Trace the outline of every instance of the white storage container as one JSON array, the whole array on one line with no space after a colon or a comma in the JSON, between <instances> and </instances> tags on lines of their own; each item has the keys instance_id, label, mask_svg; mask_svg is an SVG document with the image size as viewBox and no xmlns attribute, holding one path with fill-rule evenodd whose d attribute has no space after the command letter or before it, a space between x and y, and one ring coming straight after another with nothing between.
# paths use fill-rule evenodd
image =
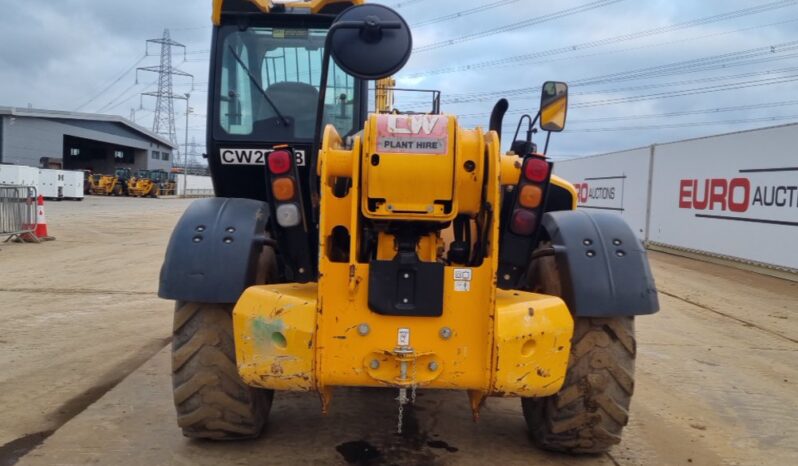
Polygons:
<instances>
[{"instance_id":1,"label":"white storage container","mask_svg":"<svg viewBox=\"0 0 798 466\"><path fill-rule=\"evenodd\" d=\"M32 186L38 189L40 176L38 168L16 165L4 165L0 164L0 184L3 184L19 186Z\"/></svg>"},{"instance_id":2,"label":"white storage container","mask_svg":"<svg viewBox=\"0 0 798 466\"><path fill-rule=\"evenodd\" d=\"M80 171L63 171L64 180L63 183L63 195L65 199L80 200L84 199L84 172Z\"/></svg>"},{"instance_id":3,"label":"white storage container","mask_svg":"<svg viewBox=\"0 0 798 466\"><path fill-rule=\"evenodd\" d=\"M39 194L48 199L60 199L64 197L64 173L62 170L48 169L40 169L39 172L40 179L39 188Z\"/></svg>"}]
</instances>

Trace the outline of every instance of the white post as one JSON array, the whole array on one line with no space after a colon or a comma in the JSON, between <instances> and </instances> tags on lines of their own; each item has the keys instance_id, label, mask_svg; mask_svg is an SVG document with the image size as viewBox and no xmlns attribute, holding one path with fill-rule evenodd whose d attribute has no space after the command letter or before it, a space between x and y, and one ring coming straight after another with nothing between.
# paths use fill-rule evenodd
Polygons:
<instances>
[{"instance_id":1,"label":"white post","mask_svg":"<svg viewBox=\"0 0 798 466\"><path fill-rule=\"evenodd\" d=\"M184 157L183 164L184 176L184 180L183 197L186 197L187 193L187 180L188 158L188 145L189 123L189 117L192 110L190 106L190 93L186 93L186 121L185 134Z\"/></svg>"}]
</instances>

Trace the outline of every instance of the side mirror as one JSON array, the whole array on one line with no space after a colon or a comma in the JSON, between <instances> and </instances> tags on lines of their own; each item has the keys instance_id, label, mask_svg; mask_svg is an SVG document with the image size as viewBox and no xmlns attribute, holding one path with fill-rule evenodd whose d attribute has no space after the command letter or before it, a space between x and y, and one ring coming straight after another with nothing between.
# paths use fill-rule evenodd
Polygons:
<instances>
[{"instance_id":1,"label":"side mirror","mask_svg":"<svg viewBox=\"0 0 798 466\"><path fill-rule=\"evenodd\" d=\"M568 84L561 82L557 82L549 81L544 83L541 96L540 119L540 125L541 129L551 132L562 132L565 128L567 115L568 101Z\"/></svg>"},{"instance_id":2,"label":"side mirror","mask_svg":"<svg viewBox=\"0 0 798 466\"><path fill-rule=\"evenodd\" d=\"M397 73L409 60L412 50L412 35L406 21L396 12L390 8L377 4L364 4L349 8L338 16L330 30L328 40L331 55L336 64L345 72L355 77L366 80L379 80Z\"/></svg>"}]
</instances>

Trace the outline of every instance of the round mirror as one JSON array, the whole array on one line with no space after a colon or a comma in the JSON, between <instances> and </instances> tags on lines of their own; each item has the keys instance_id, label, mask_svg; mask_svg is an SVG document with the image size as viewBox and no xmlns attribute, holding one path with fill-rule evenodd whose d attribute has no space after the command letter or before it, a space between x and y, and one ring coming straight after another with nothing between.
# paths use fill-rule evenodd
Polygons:
<instances>
[{"instance_id":1,"label":"round mirror","mask_svg":"<svg viewBox=\"0 0 798 466\"><path fill-rule=\"evenodd\" d=\"M412 35L410 29L402 16L390 8L377 4L366 4L348 8L336 18L331 39L330 52L336 64L349 75L368 80L379 80L397 73L407 63L412 51Z\"/></svg>"}]
</instances>

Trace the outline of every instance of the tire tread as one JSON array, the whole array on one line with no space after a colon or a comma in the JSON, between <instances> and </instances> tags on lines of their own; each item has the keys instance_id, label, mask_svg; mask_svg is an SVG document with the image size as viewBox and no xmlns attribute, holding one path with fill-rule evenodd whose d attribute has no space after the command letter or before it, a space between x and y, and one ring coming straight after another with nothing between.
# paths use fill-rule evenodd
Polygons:
<instances>
[{"instance_id":1,"label":"tire tread","mask_svg":"<svg viewBox=\"0 0 798 466\"><path fill-rule=\"evenodd\" d=\"M178 424L186 437L219 440L234 440L258 437L262 431L272 400L273 392L249 387L239 377L236 366L232 326L231 305L187 303L177 303L175 312L172 363L173 393L178 417Z\"/></svg>"}]
</instances>

